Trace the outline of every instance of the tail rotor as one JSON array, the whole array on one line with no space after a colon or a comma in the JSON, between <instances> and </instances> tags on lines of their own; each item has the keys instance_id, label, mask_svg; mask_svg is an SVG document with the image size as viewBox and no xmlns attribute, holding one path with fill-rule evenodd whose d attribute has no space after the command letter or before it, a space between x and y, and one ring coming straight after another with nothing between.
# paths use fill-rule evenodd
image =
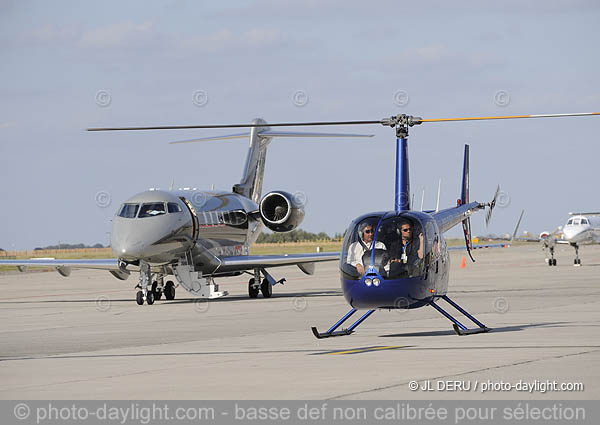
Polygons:
<instances>
[{"instance_id":1,"label":"tail rotor","mask_svg":"<svg viewBox=\"0 0 600 425\"><path fill-rule=\"evenodd\" d=\"M486 215L485 220L486 228L489 224L489 222L491 218L493 210L496 204L498 196L500 192L500 186L498 185L492 201L486 204L487 207L489 207Z\"/></svg>"}]
</instances>

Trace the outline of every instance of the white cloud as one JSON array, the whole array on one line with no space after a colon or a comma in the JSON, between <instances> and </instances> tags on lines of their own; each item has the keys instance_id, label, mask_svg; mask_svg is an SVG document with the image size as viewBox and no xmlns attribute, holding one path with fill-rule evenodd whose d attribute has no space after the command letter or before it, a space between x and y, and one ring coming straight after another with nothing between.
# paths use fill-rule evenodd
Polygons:
<instances>
[{"instance_id":1,"label":"white cloud","mask_svg":"<svg viewBox=\"0 0 600 425\"><path fill-rule=\"evenodd\" d=\"M147 41L153 27L153 22L146 22L138 24L131 22L123 22L101 27L86 31L82 34L80 42L81 46L86 47L102 48L109 47L126 47L132 45L138 45L142 42Z\"/></svg>"},{"instance_id":2,"label":"white cloud","mask_svg":"<svg viewBox=\"0 0 600 425\"><path fill-rule=\"evenodd\" d=\"M283 43L287 40L285 36L279 29L261 28L253 28L243 32L234 32L228 29L223 29L207 35L183 38L179 43L180 47L187 49L196 49L204 51L213 51L237 49L272 47Z\"/></svg>"},{"instance_id":3,"label":"white cloud","mask_svg":"<svg viewBox=\"0 0 600 425\"><path fill-rule=\"evenodd\" d=\"M27 43L40 44L58 44L71 42L77 39L80 33L80 29L74 26L60 26L52 24L48 24L35 28L27 33L23 38Z\"/></svg>"}]
</instances>

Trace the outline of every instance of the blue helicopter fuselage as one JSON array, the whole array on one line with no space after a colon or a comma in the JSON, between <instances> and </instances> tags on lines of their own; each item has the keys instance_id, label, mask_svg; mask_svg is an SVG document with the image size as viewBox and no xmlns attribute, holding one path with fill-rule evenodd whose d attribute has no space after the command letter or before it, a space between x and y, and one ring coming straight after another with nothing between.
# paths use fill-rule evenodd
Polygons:
<instances>
[{"instance_id":1,"label":"blue helicopter fuselage","mask_svg":"<svg viewBox=\"0 0 600 425\"><path fill-rule=\"evenodd\" d=\"M424 306L447 293L449 277L450 259L447 246L443 233L469 216L481 205L475 202L435 212L401 211L379 212L363 215L352 222L346 234L341 254L340 265L342 290L348 303L356 309L410 309ZM407 238L402 237L402 228L411 228L412 234ZM359 273L357 269L362 260L364 274ZM367 233L370 229L375 232L371 241ZM362 253L362 258L357 258L356 252Z\"/></svg>"}]
</instances>

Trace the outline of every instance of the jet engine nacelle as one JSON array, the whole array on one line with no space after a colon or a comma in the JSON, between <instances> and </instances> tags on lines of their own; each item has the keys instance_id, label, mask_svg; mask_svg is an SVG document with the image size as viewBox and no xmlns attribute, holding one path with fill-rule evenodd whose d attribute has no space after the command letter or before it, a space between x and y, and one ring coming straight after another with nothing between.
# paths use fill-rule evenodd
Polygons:
<instances>
[{"instance_id":1,"label":"jet engine nacelle","mask_svg":"<svg viewBox=\"0 0 600 425\"><path fill-rule=\"evenodd\" d=\"M539 238L541 239L545 239L549 237L551 233L544 231L540 233Z\"/></svg>"},{"instance_id":2,"label":"jet engine nacelle","mask_svg":"<svg viewBox=\"0 0 600 425\"><path fill-rule=\"evenodd\" d=\"M266 227L275 232L285 232L292 231L300 225L304 217L304 204L299 197L283 191L274 191L266 194L262 199L259 207L261 218Z\"/></svg>"}]
</instances>

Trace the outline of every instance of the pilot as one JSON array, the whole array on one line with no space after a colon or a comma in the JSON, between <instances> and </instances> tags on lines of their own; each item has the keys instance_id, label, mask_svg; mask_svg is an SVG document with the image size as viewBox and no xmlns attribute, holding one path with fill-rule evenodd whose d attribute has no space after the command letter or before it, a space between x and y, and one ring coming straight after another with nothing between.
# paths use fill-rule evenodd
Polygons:
<instances>
[{"instance_id":1,"label":"pilot","mask_svg":"<svg viewBox=\"0 0 600 425\"><path fill-rule=\"evenodd\" d=\"M403 269L408 270L408 266L415 265L418 260L423 260L423 248L424 244L423 239L423 234L420 232L418 239L413 238L412 230L413 231L411 223L407 221L402 221L399 228L401 234L400 238L396 245L391 248L391 274L395 274Z\"/></svg>"},{"instance_id":2,"label":"pilot","mask_svg":"<svg viewBox=\"0 0 600 425\"><path fill-rule=\"evenodd\" d=\"M365 269L362 258L366 251L373 249L374 231L372 224L364 222L359 225L359 240L351 244L348 250L347 262L356 268L356 269L361 276L365 274ZM377 240L374 247L376 249L386 250L385 244Z\"/></svg>"}]
</instances>

